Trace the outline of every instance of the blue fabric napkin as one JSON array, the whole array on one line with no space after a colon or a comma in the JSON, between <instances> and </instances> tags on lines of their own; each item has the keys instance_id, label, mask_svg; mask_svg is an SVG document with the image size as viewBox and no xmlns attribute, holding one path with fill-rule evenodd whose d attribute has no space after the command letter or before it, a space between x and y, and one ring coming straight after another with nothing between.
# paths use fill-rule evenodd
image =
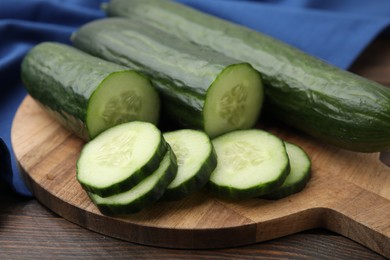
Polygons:
<instances>
[{"instance_id":1,"label":"blue fabric napkin","mask_svg":"<svg viewBox=\"0 0 390 260\"><path fill-rule=\"evenodd\" d=\"M20 80L20 64L27 51L33 46L43 41L56 41L71 44L70 39L70 35L79 26L91 20L100 18L105 15L100 9L100 5L102 1L93 0L0 0L0 110L0 136L4 141L11 153L11 163L12 169L1 168L0 177L0 184L5 184L21 195L30 196L31 194L25 186L20 177L15 159L12 152L10 132L13 118L18 107L26 94ZM6 156L0 156L0 165L7 165L7 160ZM2 154L9 152L2 146Z\"/></svg>"},{"instance_id":2,"label":"blue fabric napkin","mask_svg":"<svg viewBox=\"0 0 390 260\"><path fill-rule=\"evenodd\" d=\"M176 0L203 11L268 34L275 37L343 69L347 69L370 42L381 33L387 36L390 22L390 0L384 0L249 0L245 1L233 0ZM104 17L104 13L98 8L104 0L0 0L0 133L0 137L11 151L10 131L13 117L17 109L26 94L20 81L20 62L29 48L42 41L56 41L70 44L69 40L70 34L81 25L91 20ZM20 179L12 151L10 157L6 147L0 143L0 166L7 166L10 158L13 171L13 176L10 167L0 167L0 184L6 184L22 195L31 195Z\"/></svg>"}]
</instances>

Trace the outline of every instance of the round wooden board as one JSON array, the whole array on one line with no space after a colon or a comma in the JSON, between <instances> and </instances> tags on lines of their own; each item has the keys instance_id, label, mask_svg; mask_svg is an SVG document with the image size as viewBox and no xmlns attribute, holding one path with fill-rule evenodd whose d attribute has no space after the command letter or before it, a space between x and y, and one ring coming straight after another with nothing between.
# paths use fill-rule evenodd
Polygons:
<instances>
[{"instance_id":1,"label":"round wooden board","mask_svg":"<svg viewBox=\"0 0 390 260\"><path fill-rule=\"evenodd\" d=\"M12 139L14 151L21 168L21 174L37 199L53 211L68 220L91 230L114 237L142 244L178 248L217 248L243 245L272 239L315 227L327 228L344 235L364 245L385 256L390 256L390 169L378 160L378 154L364 154L346 151L331 147L291 130L273 126L267 129L288 141L298 144L304 148L312 159L312 177L306 188L301 192L281 200L273 201L254 199L237 202L218 199L204 190L178 202L160 202L145 210L127 217L116 218L102 215L88 197L77 181L75 165L81 149L85 143L64 129L44 112L31 97L27 96L21 105L15 117L12 130Z\"/></svg>"}]
</instances>

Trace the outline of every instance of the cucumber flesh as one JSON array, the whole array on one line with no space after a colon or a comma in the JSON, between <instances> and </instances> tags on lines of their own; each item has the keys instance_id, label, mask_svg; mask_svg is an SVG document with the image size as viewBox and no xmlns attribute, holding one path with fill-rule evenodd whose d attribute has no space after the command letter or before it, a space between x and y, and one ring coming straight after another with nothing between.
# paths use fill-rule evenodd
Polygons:
<instances>
[{"instance_id":1,"label":"cucumber flesh","mask_svg":"<svg viewBox=\"0 0 390 260\"><path fill-rule=\"evenodd\" d=\"M242 64L228 66L217 78L209 88L205 102L204 109L204 127L206 132L212 137L234 130L245 129L251 128L255 123L259 115L263 101L263 93L260 87L262 84L260 75L253 72L253 68Z\"/></svg>"},{"instance_id":2,"label":"cucumber flesh","mask_svg":"<svg viewBox=\"0 0 390 260\"><path fill-rule=\"evenodd\" d=\"M297 145L285 142L286 150L289 157L290 163L290 172L283 184L275 190L270 193L263 196L263 198L270 199L279 199L290 195L298 192L302 190L310 179L310 175L311 163L310 159L303 149L298 146Z\"/></svg>"},{"instance_id":3,"label":"cucumber flesh","mask_svg":"<svg viewBox=\"0 0 390 260\"><path fill-rule=\"evenodd\" d=\"M256 197L268 193L281 185L285 180L289 171L289 162L284 143L277 137L265 131L253 129L254 130L244 130L228 133L216 138L212 142L216 151L218 160L218 164L216 168L210 176L209 187L221 197L234 198L238 199Z\"/></svg>"},{"instance_id":4,"label":"cucumber flesh","mask_svg":"<svg viewBox=\"0 0 390 260\"><path fill-rule=\"evenodd\" d=\"M122 193L117 194L104 198L98 195L91 193L88 194L92 200L103 214L110 215L124 215L137 212L151 205L160 199L169 183L173 180L177 172L177 166L174 153L169 148L157 170L134 187Z\"/></svg>"},{"instance_id":5,"label":"cucumber flesh","mask_svg":"<svg viewBox=\"0 0 390 260\"><path fill-rule=\"evenodd\" d=\"M80 183L86 190L104 197L119 193L127 190L152 173L158 167L161 160L166 151L167 146L160 131L152 123L134 121L133 122L121 124L107 130L85 145L77 163L77 178Z\"/></svg>"},{"instance_id":6,"label":"cucumber flesh","mask_svg":"<svg viewBox=\"0 0 390 260\"><path fill-rule=\"evenodd\" d=\"M211 173L215 168L217 164L217 158L210 139L204 132L196 130L185 129L164 133L163 135L167 143L169 144L176 156L178 164L178 172L174 180L169 185L164 195L164 199L169 200L178 200L197 191L206 185L209 179Z\"/></svg>"},{"instance_id":7,"label":"cucumber flesh","mask_svg":"<svg viewBox=\"0 0 390 260\"><path fill-rule=\"evenodd\" d=\"M86 119L87 127L92 138L107 129L119 124L127 122L140 120L150 122L156 124L158 120L159 113L158 113L160 104L158 95L147 78L134 71L113 73L105 79L95 91L90 98L87 110L88 111Z\"/></svg>"}]
</instances>

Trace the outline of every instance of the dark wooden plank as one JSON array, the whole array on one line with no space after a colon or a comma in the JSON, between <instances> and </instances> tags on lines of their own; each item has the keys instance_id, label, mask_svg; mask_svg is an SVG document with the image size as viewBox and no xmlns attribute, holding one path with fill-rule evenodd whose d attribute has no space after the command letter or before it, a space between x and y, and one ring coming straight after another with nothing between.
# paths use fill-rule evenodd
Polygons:
<instances>
[{"instance_id":1,"label":"dark wooden plank","mask_svg":"<svg viewBox=\"0 0 390 260\"><path fill-rule=\"evenodd\" d=\"M228 258L255 259L306 258L317 258L322 255L332 259L358 258L363 259L385 259L364 247L344 237L328 231L319 229L308 231L262 243L242 247L213 250L178 250L144 246L116 239L92 232L69 222L48 210L34 199L28 200L15 196L0 196L0 259L48 258L53 259L164 259L224 259Z\"/></svg>"}]
</instances>

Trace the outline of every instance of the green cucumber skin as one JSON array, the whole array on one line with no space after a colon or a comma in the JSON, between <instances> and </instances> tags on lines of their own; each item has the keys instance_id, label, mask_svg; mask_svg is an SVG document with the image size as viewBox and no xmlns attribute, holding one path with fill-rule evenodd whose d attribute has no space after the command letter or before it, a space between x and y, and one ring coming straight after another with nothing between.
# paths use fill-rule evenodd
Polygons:
<instances>
[{"instance_id":1,"label":"green cucumber skin","mask_svg":"<svg viewBox=\"0 0 390 260\"><path fill-rule=\"evenodd\" d=\"M247 61L264 76L266 98L265 113L271 117L275 117L327 143L346 149L362 152L375 152L390 149L390 89L376 83L330 65L299 50L263 34L197 11L179 4L164 0L113 0L106 7L106 13L110 16L120 16L136 18L144 20L156 27L174 34L179 37L211 48L239 60Z\"/></svg>"},{"instance_id":2,"label":"green cucumber skin","mask_svg":"<svg viewBox=\"0 0 390 260\"><path fill-rule=\"evenodd\" d=\"M177 187L176 188L168 189L165 192L162 199L168 201L172 201L179 200L201 189L206 186L209 180L212 171L216 168L217 164L217 157L216 153L213 148L209 156L206 160L202 167L199 169L198 173L188 180Z\"/></svg>"},{"instance_id":3,"label":"green cucumber skin","mask_svg":"<svg viewBox=\"0 0 390 260\"><path fill-rule=\"evenodd\" d=\"M310 179L310 175L306 175L305 178L300 181L300 182L293 186L284 187L283 190L277 191L271 191L270 193L266 194L260 198L271 200L276 200L284 198L291 195L299 192L303 190Z\"/></svg>"},{"instance_id":4,"label":"green cucumber skin","mask_svg":"<svg viewBox=\"0 0 390 260\"><path fill-rule=\"evenodd\" d=\"M200 46L196 47L192 44L173 37L155 28L136 20L131 20L123 18L109 18L92 22L80 28L71 38L76 47L91 54L116 63L134 68L148 76L162 95L162 107L184 126L200 129L204 129L203 110L207 91L219 74L230 65L239 63L238 61L206 48Z\"/></svg>"},{"instance_id":5,"label":"green cucumber skin","mask_svg":"<svg viewBox=\"0 0 390 260\"><path fill-rule=\"evenodd\" d=\"M310 170L311 172L311 165L312 165L310 157L308 155L302 148L295 144L289 144L292 145L297 146L300 148L307 158L309 163L308 164L306 173L302 179L301 178L299 182L293 184L287 185L282 185L278 188L276 188L276 190L270 192L261 197L262 198L272 200L277 200L291 195L299 192L304 189L306 185L309 181L311 177Z\"/></svg>"},{"instance_id":6,"label":"green cucumber skin","mask_svg":"<svg viewBox=\"0 0 390 260\"><path fill-rule=\"evenodd\" d=\"M79 182L85 191L93 193L102 197L107 197L128 190L136 185L141 181L148 176L157 169L160 163L161 159L165 154L169 148L169 146L164 139L161 134L161 141L160 145L153 156L148 163L139 169L126 179L116 184L102 188L96 187L82 182L78 179ZM76 173L78 168L76 164ZM77 172L76 175L77 178Z\"/></svg>"},{"instance_id":7,"label":"green cucumber skin","mask_svg":"<svg viewBox=\"0 0 390 260\"><path fill-rule=\"evenodd\" d=\"M175 177L177 172L177 163L176 158L174 154L169 147L168 149L170 156L172 162L168 168L165 175L161 178L153 189L149 192L140 197L136 200L126 205L99 204L94 201L94 202L98 208L103 214L111 216L116 216L133 214L138 212L152 205L162 198L166 188L169 184ZM91 199L93 200L93 197L88 193Z\"/></svg>"},{"instance_id":8,"label":"green cucumber skin","mask_svg":"<svg viewBox=\"0 0 390 260\"><path fill-rule=\"evenodd\" d=\"M21 67L21 78L29 94L36 100L53 116L66 127L84 140L89 140L90 138L86 124L86 120L88 101L94 91L105 78L116 72L128 70L128 68L102 60L82 52L70 46L62 44L49 42L45 42L37 45L29 52L23 60Z\"/></svg>"},{"instance_id":9,"label":"green cucumber skin","mask_svg":"<svg viewBox=\"0 0 390 260\"><path fill-rule=\"evenodd\" d=\"M281 178L276 181L268 183L262 186L254 188L254 187L245 190L241 189L238 190L232 187L226 186L221 186L209 181L206 187L211 191L218 197L225 199L227 198L235 200L240 200L258 197L262 196L271 192L281 186L288 175L290 170L289 166L287 165L285 170Z\"/></svg>"}]
</instances>

